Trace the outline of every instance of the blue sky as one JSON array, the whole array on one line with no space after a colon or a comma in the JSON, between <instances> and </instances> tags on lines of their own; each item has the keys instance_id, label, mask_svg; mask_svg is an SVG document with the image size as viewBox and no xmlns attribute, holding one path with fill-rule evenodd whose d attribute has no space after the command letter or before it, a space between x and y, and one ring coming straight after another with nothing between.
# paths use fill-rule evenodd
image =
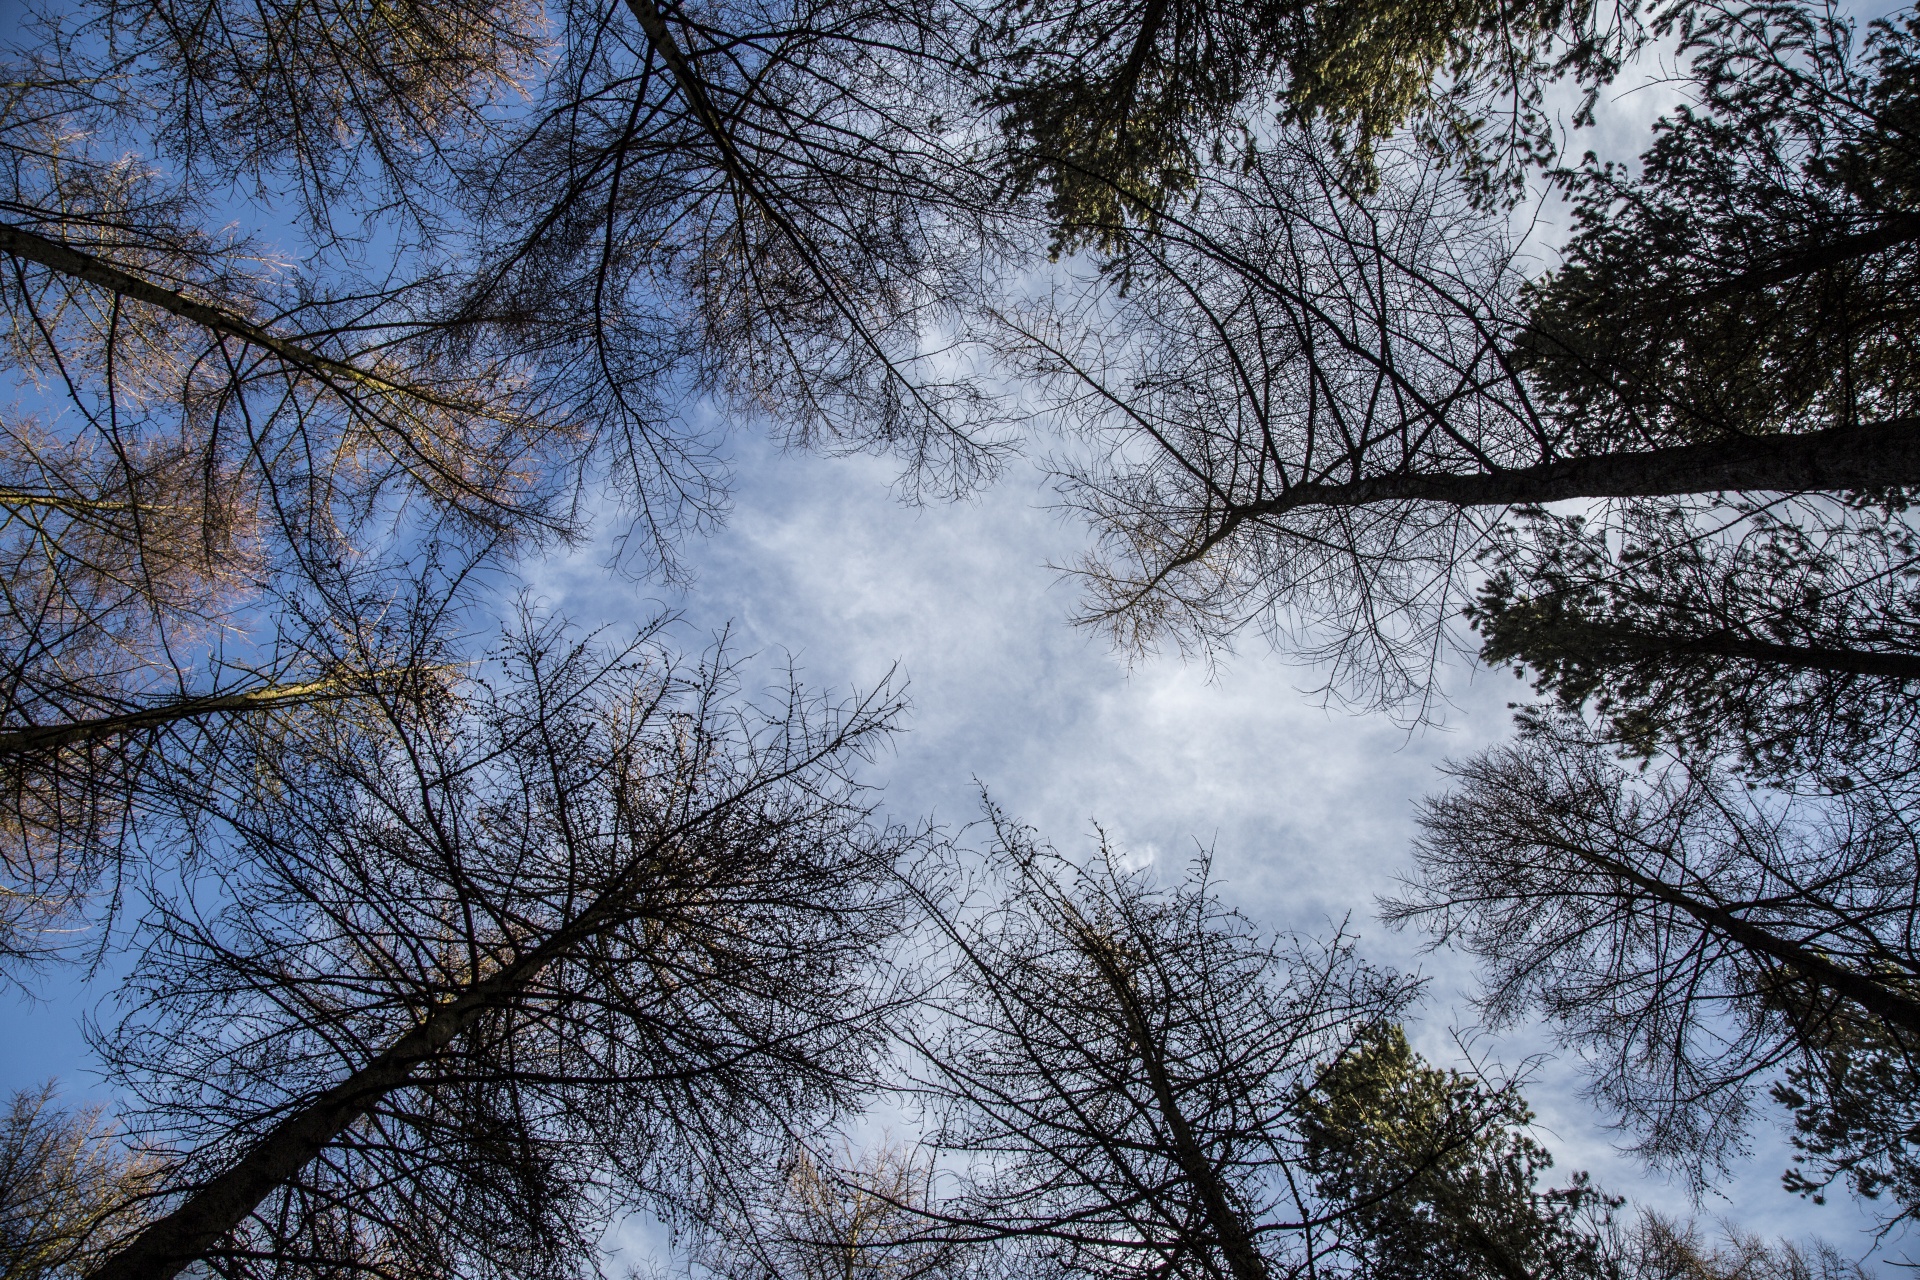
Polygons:
<instances>
[{"instance_id":1,"label":"blue sky","mask_svg":"<svg viewBox=\"0 0 1920 1280\"><path fill-rule=\"evenodd\" d=\"M1129 665L1097 636L1071 627L1076 589L1047 564L1068 562L1084 543L1083 529L1054 512L1038 472L1022 465L973 501L913 509L894 500L888 462L794 456L742 439L737 511L725 531L691 548L692 590L669 595L609 579L593 552L543 566L532 582L545 602L579 618L639 619L665 603L684 611L689 642L730 623L738 647L771 667L791 657L814 687L868 687L898 664L914 704L906 733L870 773L894 816L962 825L978 817L975 777L1008 809L1068 852L1087 852L1096 820L1122 845L1176 874L1200 844L1210 846L1226 900L1269 928L1323 933L1349 913L1368 957L1425 973L1432 981L1413 1040L1433 1060L1459 1061L1454 1033L1472 1031L1471 970L1460 956L1421 952L1421 937L1385 929L1372 905L1407 867L1414 801L1437 785L1436 765L1509 733L1508 703L1527 692L1512 676L1458 665L1446 674L1452 701L1443 725L1409 734L1382 717L1325 710L1306 691L1318 685L1313 672L1285 664L1256 639L1214 669L1164 656ZM1684 1193L1618 1153L1601 1116L1581 1098L1572 1062L1542 1061L1527 1092L1559 1170L1588 1169L1602 1185L1667 1214L1691 1212ZM1822 1235L1852 1256L1868 1253L1870 1220L1843 1196L1823 1208L1787 1195L1777 1181L1791 1153L1777 1130L1761 1128L1736 1181L1697 1210L1767 1234ZM1535 1028L1475 1041L1474 1054L1512 1069L1551 1048ZM1896 1243L1877 1256L1899 1260L1911 1252Z\"/></svg>"},{"instance_id":2,"label":"blue sky","mask_svg":"<svg viewBox=\"0 0 1920 1280\"><path fill-rule=\"evenodd\" d=\"M1315 673L1286 665L1256 638L1212 668L1163 655L1129 665L1096 635L1071 627L1076 589L1048 564L1068 562L1084 547L1084 530L1052 510L1039 472L1024 462L970 501L914 508L895 500L891 462L787 455L745 431L734 438L738 478L734 516L720 533L687 547L692 588L675 592L608 574L603 545L528 566L535 598L586 623L632 624L668 606L684 612L687 645L730 625L736 648L770 667L790 655L811 685L842 690L870 685L898 666L914 708L895 750L869 771L893 816L960 826L979 816L975 778L1003 805L1070 853L1087 849L1096 819L1124 847L1174 870L1206 845L1228 900L1267 927L1322 932L1350 914L1369 957L1429 974L1432 988L1413 1038L1436 1061L1458 1059L1453 1033L1470 1028L1470 970L1456 956L1420 953L1418 937L1386 931L1373 917L1373 903L1406 867L1414 801L1437 784L1436 765L1509 733L1507 703L1526 691L1509 676L1460 665L1448 672L1445 724L1408 734L1385 718L1323 709L1309 694ZM0 993L0 1085L10 1090L59 1076L70 1098L96 1093L78 1021L107 991L107 981L59 975L42 984L36 1000ZM1543 1061L1528 1092L1561 1170L1588 1168L1601 1184L1666 1212L1688 1212L1684 1195L1617 1154L1601 1117L1580 1098L1571 1063ZM1755 1132L1755 1154L1722 1199L1700 1207L1768 1234L1822 1234L1850 1254L1866 1253L1868 1219L1843 1197L1823 1209L1785 1195L1777 1181L1789 1155L1776 1130ZM1659 88L1626 93L1581 144L1630 155L1673 95ZM1549 1048L1535 1031L1478 1040L1477 1052L1512 1067ZM1896 1242L1881 1257L1907 1256Z\"/></svg>"},{"instance_id":3,"label":"blue sky","mask_svg":"<svg viewBox=\"0 0 1920 1280\"><path fill-rule=\"evenodd\" d=\"M1383 717L1324 709L1310 694L1316 674L1285 663L1256 638L1211 668L1166 655L1128 664L1097 635L1072 627L1076 588L1055 570L1084 546L1084 529L1053 510L1040 473L1025 463L970 501L912 508L896 500L890 461L786 454L745 432L735 438L736 510L723 531L688 546L691 587L674 592L607 573L604 544L527 567L534 598L585 623L622 627L672 607L685 615L681 644L696 648L721 628L770 675L790 657L813 688L867 688L897 667L913 702L907 730L869 772L892 816L961 826L978 817L976 777L1002 805L1070 853L1087 851L1096 819L1121 845L1176 873L1201 845L1209 846L1227 900L1267 927L1324 933L1349 913L1368 957L1425 973L1432 981L1413 1039L1433 1060L1458 1060L1454 1032L1471 1030L1470 969L1458 956L1421 953L1419 936L1388 931L1373 918L1373 903L1406 868L1414 801L1437 784L1435 766L1509 732L1507 704L1527 691L1509 675L1458 665L1446 674L1451 703L1440 726L1407 733ZM0 994L0 1084L9 1090L58 1076L68 1097L100 1096L77 1024L110 987L56 974L32 1001ZM1684 1195L1618 1154L1600 1116L1580 1098L1571 1063L1545 1061L1527 1092L1560 1170L1589 1169L1601 1184L1666 1212L1687 1212ZM1785 1195L1777 1183L1789 1153L1776 1131L1756 1132L1756 1153L1721 1199L1700 1207L1769 1234L1821 1234L1853 1255L1868 1251L1867 1219L1843 1197L1823 1209ZM1550 1048L1535 1031L1478 1039L1475 1052L1511 1068Z\"/></svg>"}]
</instances>

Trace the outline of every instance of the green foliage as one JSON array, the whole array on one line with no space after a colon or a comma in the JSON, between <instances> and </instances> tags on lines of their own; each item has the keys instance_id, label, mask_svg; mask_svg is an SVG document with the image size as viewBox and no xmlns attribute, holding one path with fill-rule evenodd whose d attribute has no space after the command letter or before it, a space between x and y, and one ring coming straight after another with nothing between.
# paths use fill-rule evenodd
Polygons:
<instances>
[{"instance_id":1,"label":"green foliage","mask_svg":"<svg viewBox=\"0 0 1920 1280\"><path fill-rule=\"evenodd\" d=\"M1824 1204L1828 1188L1840 1181L1862 1199L1891 1203L1890 1222L1920 1220L1920 1070L1911 1036L1843 1004L1821 1019L1822 1036L1817 1048L1787 1070L1786 1079L1772 1089L1775 1099L1794 1112L1795 1167L1783 1176L1787 1189Z\"/></svg>"},{"instance_id":2,"label":"green foliage","mask_svg":"<svg viewBox=\"0 0 1920 1280\"><path fill-rule=\"evenodd\" d=\"M1920 152L1920 17L1874 22L1862 40L1833 11L1789 2L1748 6L1718 5L1684 15L1681 54L1692 58L1693 103L1661 122L1637 172L1595 159L1558 174L1572 201L1576 230L1561 268L1528 291L1531 319L1517 353L1568 434L1569 451L1584 453L1883 421L1913 414L1920 405L1915 318L1920 312Z\"/></svg>"},{"instance_id":3,"label":"green foliage","mask_svg":"<svg viewBox=\"0 0 1920 1280\"><path fill-rule=\"evenodd\" d=\"M1482 660L1533 672L1535 688L1568 712L1593 711L1603 735L1643 760L1664 749L1731 756L1751 775L1781 785L1805 778L1831 790L1907 774L1916 766L1920 713L1909 692L1920 673L1920 540L1900 513L1810 507L1777 512L1743 507L1640 504L1600 521L1528 510L1498 538L1485 560L1491 571L1466 616L1483 637Z\"/></svg>"},{"instance_id":4,"label":"green foliage","mask_svg":"<svg viewBox=\"0 0 1920 1280\"><path fill-rule=\"evenodd\" d=\"M1336 1061L1302 1102L1308 1166L1323 1197L1349 1208L1352 1251L1364 1275L1382 1280L1534 1280L1604 1274L1602 1239L1597 1229L1617 1202L1600 1194L1578 1173L1567 1188L1541 1191L1536 1184L1552 1157L1524 1131L1533 1115L1512 1085L1494 1089L1476 1076L1432 1067L1411 1050L1399 1026L1381 1026Z\"/></svg>"},{"instance_id":5,"label":"green foliage","mask_svg":"<svg viewBox=\"0 0 1920 1280\"><path fill-rule=\"evenodd\" d=\"M1517 194L1522 165L1547 163L1554 154L1553 124L1542 108L1544 85L1569 76L1590 89L1579 118L1584 120L1598 86L1610 80L1640 37L1635 4L1617 4L1610 15L1596 0L1422 0L1418 3L1319 4L1310 9L1304 37L1287 51L1286 118L1295 123L1325 121L1370 179L1375 145L1409 123L1434 157L1461 164L1486 196L1504 188Z\"/></svg>"},{"instance_id":6,"label":"green foliage","mask_svg":"<svg viewBox=\"0 0 1920 1280\"><path fill-rule=\"evenodd\" d=\"M1434 156L1463 165L1485 198L1515 191L1525 165L1545 162L1553 154L1552 123L1542 108L1543 85L1566 75L1592 86L1609 80L1641 34L1630 3L1606 15L1596 0L1355 0L1343 3L1269 0L1002 0L993 37L1000 82L984 99L999 109L1016 183L1048 188L1058 250L1089 243L1115 251L1129 222L1145 222L1196 187L1203 163L1226 164L1229 151L1252 151L1268 103L1278 103L1282 124L1325 128L1350 163L1349 175L1361 189L1373 185L1375 145L1410 123Z\"/></svg>"}]
</instances>

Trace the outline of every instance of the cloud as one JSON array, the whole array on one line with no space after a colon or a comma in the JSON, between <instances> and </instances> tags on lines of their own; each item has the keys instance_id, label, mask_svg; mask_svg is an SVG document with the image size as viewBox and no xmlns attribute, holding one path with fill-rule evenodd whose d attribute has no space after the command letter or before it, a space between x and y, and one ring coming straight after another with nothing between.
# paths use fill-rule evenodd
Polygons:
<instances>
[{"instance_id":1,"label":"cloud","mask_svg":"<svg viewBox=\"0 0 1920 1280\"><path fill-rule=\"evenodd\" d=\"M1177 871L1199 848L1211 848L1227 900L1267 927L1323 933L1349 913L1371 959L1427 972L1433 983L1415 1044L1435 1061L1459 1062L1453 1029L1470 1025L1471 967L1456 954L1420 954L1420 936L1389 932L1373 918L1373 902L1406 867L1414 801L1439 783L1434 767L1510 732L1507 704L1526 692L1511 676L1458 666L1447 674L1454 703L1444 728L1405 733L1382 718L1322 709L1305 691L1319 684L1313 672L1289 666L1256 642L1215 669L1160 656L1130 667L1095 635L1072 628L1075 588L1052 569L1084 548L1084 530L1053 512L1036 472L1018 471L971 501L915 508L895 501L887 462L787 455L759 442L741 441L736 512L728 528L688 551L695 582L672 602L699 632L730 625L737 645L770 667L790 654L810 684L844 690L871 685L898 664L914 707L896 751L871 770L889 812L906 822L930 815L953 828L978 818L976 777L1003 807L1069 852L1090 850L1095 819L1123 846ZM1576 1063L1551 1059L1538 1063L1529 1092L1561 1171L1589 1169L1601 1184L1666 1212L1685 1212L1682 1195L1619 1154L1601 1116L1580 1095ZM1762 1127L1753 1159L1708 1214L1725 1213L1767 1234L1823 1232L1849 1249L1869 1220L1843 1199L1822 1209L1786 1196L1777 1181L1791 1154L1780 1135ZM537 574L540 592L584 620L626 622L650 615L662 596L607 577L588 554ZM1474 1052L1512 1068L1554 1048L1540 1028L1476 1040Z\"/></svg>"}]
</instances>

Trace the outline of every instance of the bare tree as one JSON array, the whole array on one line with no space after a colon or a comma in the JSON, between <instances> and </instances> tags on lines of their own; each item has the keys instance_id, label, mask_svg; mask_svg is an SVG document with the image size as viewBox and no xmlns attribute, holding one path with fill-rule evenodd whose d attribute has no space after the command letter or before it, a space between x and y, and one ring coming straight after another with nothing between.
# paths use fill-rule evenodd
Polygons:
<instances>
[{"instance_id":1,"label":"bare tree","mask_svg":"<svg viewBox=\"0 0 1920 1280\"><path fill-rule=\"evenodd\" d=\"M236 1277L333 1266L383 1276L592 1274L608 1217L637 1206L696 1221L733 1170L778 1157L819 1118L858 1098L890 995L875 962L899 915L889 867L906 837L870 827L846 768L883 734L898 704L883 693L838 710L795 693L763 711L729 701L725 666L678 667L649 642L610 653L531 625L501 654L499 674L452 701L386 693L312 708L271 743L235 743L214 786L174 792L204 873L156 899L121 1013L99 1046L138 1110L137 1131L178 1151L143 1229L87 1273L94 1277L168 1277L197 1262Z\"/></svg>"},{"instance_id":2,"label":"bare tree","mask_svg":"<svg viewBox=\"0 0 1920 1280\"><path fill-rule=\"evenodd\" d=\"M391 609L392 599L363 615L345 607L355 578L404 576L407 562L481 557L546 519L523 448L501 442L500 402L478 409L472 379L463 388L393 353L354 354L352 325L324 333L287 318L304 305L252 242L201 230L205 207L193 184L123 151L132 103L49 28L44 45L11 61L0 108L4 363L16 395L0 431L0 807L0 849L10 890L47 905L84 902L92 875L129 852L151 769L195 750L203 735L235 731L312 701L348 697L383 679L416 682L431 673L385 660L359 667L340 640ZM440 514L412 522L411 536L372 527L378 517L403 524L398 491L409 489ZM7 953L43 950L44 929L9 935ZM320 595L342 608L315 610Z\"/></svg>"},{"instance_id":3,"label":"bare tree","mask_svg":"<svg viewBox=\"0 0 1920 1280\"><path fill-rule=\"evenodd\" d=\"M992 454L963 430L965 388L943 384L918 356L922 329L955 302L946 266L969 257L965 223L985 194L956 139L952 75L969 35L963 16L938 6L830 3L775 10L749 3L694 10L627 4L409 6L370 18L349 9L108 0L82 4L42 42L56 73L112 75L122 96L79 104L147 154L182 158L178 203L189 264L243 262L248 245L214 246L190 230L199 194L244 179L316 246L301 273L194 275L101 238L88 211L31 188L6 251L76 297L159 314L235 349L206 367L213 407L305 442L303 450L260 449L296 464L348 450L361 474L310 467L290 480L349 486L348 507L382 477L513 533L566 533L587 474L620 489L640 523L639 554L666 555L675 531L719 515L724 492L711 437L679 411L689 392L715 392L783 419L797 437L882 444L937 469L944 455L965 474ZM259 364L243 383L230 376L235 358ZM283 395L301 398L297 412L266 412Z\"/></svg>"},{"instance_id":4,"label":"bare tree","mask_svg":"<svg viewBox=\"0 0 1920 1280\"><path fill-rule=\"evenodd\" d=\"M196 652L176 630L166 635L167 647L127 672L73 670L44 653L13 691L25 722L0 734L0 968L10 980L51 961L98 961L126 938L119 926L138 916L140 892L150 870L176 868L193 859L192 841L181 839L176 806L161 799L170 789L204 787L218 774L222 753L273 739L316 708L367 698L435 698L468 673L448 618L465 605L467 565L442 566L430 558L410 564L331 567L311 573L303 591L274 591L268 618L249 610L264 636L213 636ZM181 663L182 670L166 671L165 657ZM64 673L72 677L59 685L46 677Z\"/></svg>"},{"instance_id":5,"label":"bare tree","mask_svg":"<svg viewBox=\"0 0 1920 1280\"><path fill-rule=\"evenodd\" d=\"M1854 1023L1869 1025L1898 1062L1920 1042L1920 957L1914 953L1916 851L1910 813L1874 788L1792 799L1748 788L1709 761L1658 761L1645 774L1627 769L1577 724L1558 722L1451 768L1459 789L1426 802L1416 853L1420 877L1388 909L1389 919L1421 923L1482 961L1486 1010L1497 1024L1541 1011L1565 1042L1586 1056L1596 1094L1638 1132L1643 1153L1703 1181L1738 1146L1758 1088L1776 1068L1848 1049Z\"/></svg>"},{"instance_id":6,"label":"bare tree","mask_svg":"<svg viewBox=\"0 0 1920 1280\"><path fill-rule=\"evenodd\" d=\"M1086 619L1108 627L1130 648L1167 636L1210 645L1265 617L1289 647L1334 664L1334 683L1389 702L1419 697L1477 545L1512 495L1447 500L1449 477L1525 472L1558 448L1554 426L1534 414L1525 385L1503 360L1500 340L1513 321L1514 273L1503 240L1440 173L1411 157L1383 154L1381 188L1369 197L1355 192L1326 142L1311 135L1279 139L1239 173L1209 176L1190 215L1170 213L1132 238L1113 293L1086 296L1087 312L1012 317L1086 448L1061 460L1064 501L1087 514L1102 543L1082 568L1093 591Z\"/></svg>"},{"instance_id":7,"label":"bare tree","mask_svg":"<svg viewBox=\"0 0 1920 1280\"><path fill-rule=\"evenodd\" d=\"M72 1112L55 1106L53 1086L14 1093L0 1126L0 1276L8 1280L39 1280L80 1275L89 1263L141 1224L143 1203L157 1182L162 1163L151 1155L125 1151L98 1107Z\"/></svg>"},{"instance_id":8,"label":"bare tree","mask_svg":"<svg viewBox=\"0 0 1920 1280\"><path fill-rule=\"evenodd\" d=\"M1846 492L1904 487L1920 477L1906 338L1912 279L1911 220L1863 193L1896 188L1911 156L1904 84L1917 47L1906 28L1878 27L1863 48L1816 7L1705 5L1688 8L1682 39L1699 105L1666 122L1639 170L1579 167L1563 175L1580 229L1560 271L1526 280L1506 220L1478 211L1470 188L1409 149L1383 151L1375 188L1357 182L1330 136L1305 130L1263 141L1242 166L1197 174L1190 206L1160 210L1144 225L1114 223L1115 259L1100 287L1042 318L1015 318L1035 369L1053 378L1058 405L1081 421L1087 447L1062 466L1065 501L1088 514L1103 544L1084 568L1093 591L1088 616L1130 645L1222 643L1257 623L1302 657L1327 663L1333 689L1419 710L1482 541L1513 505L1736 492Z\"/></svg>"},{"instance_id":9,"label":"bare tree","mask_svg":"<svg viewBox=\"0 0 1920 1280\"><path fill-rule=\"evenodd\" d=\"M21 397L0 434L0 716L0 751L19 840L9 869L34 914L77 901L87 866L123 856L156 763L308 703L437 678L414 652L353 667L323 634L369 626L367 617L309 606L377 594L339 579L404 577L422 565L458 564L443 580L591 529L588 494L617 493L633 523L622 543L630 564L671 573L676 539L725 513L725 479L707 402L773 416L796 443L897 449L927 485L963 486L991 469L1005 442L971 417L984 401L929 361L928 333L961 305L957 271L978 259L986 185L969 164L952 79L967 32L942 5L832 4L660 10L645 4L356 6L75 0L24 26L0 98L0 244L6 369ZM459 596L419 607L444 617Z\"/></svg>"},{"instance_id":10,"label":"bare tree","mask_svg":"<svg viewBox=\"0 0 1920 1280\"><path fill-rule=\"evenodd\" d=\"M722 1280L980 1280L1012 1272L997 1269L1005 1260L996 1251L929 1229L935 1171L925 1152L887 1143L842 1161L829 1162L797 1147L758 1194L749 1197L703 1241L699 1254L702 1265Z\"/></svg>"},{"instance_id":11,"label":"bare tree","mask_svg":"<svg viewBox=\"0 0 1920 1280\"><path fill-rule=\"evenodd\" d=\"M1858 1263L1847 1260L1832 1246L1820 1241L1803 1243L1787 1240L1770 1243L1756 1234L1726 1227L1721 1242L1712 1242L1696 1223L1645 1212L1622 1236L1617 1258L1624 1273L1635 1280L1858 1280L1869 1273Z\"/></svg>"},{"instance_id":12,"label":"bare tree","mask_svg":"<svg viewBox=\"0 0 1920 1280\"><path fill-rule=\"evenodd\" d=\"M939 1120L930 1145L970 1161L968 1188L938 1205L939 1219L964 1239L1017 1239L1069 1272L1095 1275L1264 1277L1308 1272L1336 1247L1339 1215L1319 1202L1302 1161L1298 1095L1362 1031L1406 1007L1414 984L1359 962L1344 936L1325 946L1299 940L1267 941L1243 918L1221 906L1203 867L1176 888L1157 891L1109 850L1092 867L1075 867L997 815L992 890L983 909L949 918L957 970L932 1003L942 1023L920 1043L922 1086Z\"/></svg>"}]
</instances>

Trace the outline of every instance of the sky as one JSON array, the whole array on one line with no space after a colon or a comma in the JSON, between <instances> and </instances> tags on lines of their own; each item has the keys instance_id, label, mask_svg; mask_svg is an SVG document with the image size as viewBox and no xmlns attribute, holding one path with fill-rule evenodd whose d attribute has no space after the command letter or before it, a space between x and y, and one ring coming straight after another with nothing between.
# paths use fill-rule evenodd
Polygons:
<instances>
[{"instance_id":1,"label":"sky","mask_svg":"<svg viewBox=\"0 0 1920 1280\"><path fill-rule=\"evenodd\" d=\"M811 686L849 692L898 672L912 700L905 731L867 773L892 817L961 827L979 817L978 787L1069 854L1090 850L1095 821L1120 845L1175 876L1200 849L1209 849L1224 899L1267 928L1324 934L1349 919L1367 957L1428 975L1428 995L1410 1032L1417 1047L1437 1062L1459 1062L1463 1035L1483 1060L1533 1071L1528 1092L1559 1173L1585 1168L1600 1185L1667 1213L1693 1213L1683 1190L1639 1168L1580 1093L1578 1073L1535 1028L1474 1036L1470 965L1454 954L1423 952L1421 937L1384 928L1374 906L1406 871L1416 800L1440 785L1437 767L1510 733L1509 703L1527 691L1510 676L1458 663L1447 671L1444 723L1409 732L1384 718L1320 706L1313 672L1289 666L1256 638L1212 666L1161 654L1131 663L1072 622L1077 589L1054 568L1084 549L1085 530L1055 510L1038 469L1019 462L999 482L964 501L916 507L897 500L894 463L866 457L831 459L782 452L746 430L735 436L735 512L722 531L686 547L691 586L675 592L608 573L603 544L527 566L534 599L588 624L630 625L675 608L689 648L721 629L765 671L790 658ZM60 974L31 994L0 992L0 1087L10 1090L57 1077L68 1099L103 1098L78 1027L111 986L108 973L90 982ZM1761 1127L1737 1177L1697 1212L1771 1235L1823 1235L1849 1256L1867 1256L1870 1220L1845 1195L1823 1208L1789 1196L1778 1185L1790 1153L1776 1129ZM1583 144L1630 155L1671 92L1627 87ZM1920 1254L1920 1241L1892 1242L1874 1257L1882 1263ZM1538 239L1551 247L1551 209Z\"/></svg>"},{"instance_id":2,"label":"sky","mask_svg":"<svg viewBox=\"0 0 1920 1280\"><path fill-rule=\"evenodd\" d=\"M669 594L610 579L594 551L546 564L531 580L539 600L576 618L640 621L664 606L681 610L688 644L728 626L737 649L772 671L790 658L813 688L865 689L897 668L913 703L906 731L868 774L892 816L961 827L979 817L978 785L1069 855L1092 851L1096 820L1118 844L1173 877L1206 847L1225 901L1267 928L1323 934L1348 917L1366 956L1430 978L1412 1040L1432 1061L1459 1064L1461 1035L1484 1062L1533 1072L1527 1092L1557 1171L1588 1170L1601 1186L1665 1213L1727 1219L1767 1235L1822 1236L1854 1258L1870 1254L1869 1220L1844 1196L1823 1207L1790 1196L1778 1185L1791 1153L1782 1135L1764 1127L1724 1195L1693 1208L1683 1189L1643 1170L1580 1094L1578 1070L1567 1060L1537 1060L1552 1048L1536 1027L1496 1036L1474 1033L1471 965L1457 954L1424 952L1422 936L1389 930L1375 918L1375 900L1407 873L1416 799L1440 786L1437 767L1510 733L1510 703L1528 692L1513 676L1458 663L1446 673L1451 704L1439 726L1408 733L1382 717L1325 709L1313 695L1314 672L1287 665L1258 639L1213 667L1164 655L1129 664L1097 635L1073 627L1076 587L1053 568L1084 548L1085 531L1055 510L1038 470L1022 466L969 502L913 508L895 500L890 462L796 456L742 439L736 513L723 532L690 548L691 590ZM1894 1243L1867 1261L1901 1259L1918 1250Z\"/></svg>"},{"instance_id":3,"label":"sky","mask_svg":"<svg viewBox=\"0 0 1920 1280\"><path fill-rule=\"evenodd\" d=\"M1040 473L1024 463L972 500L914 508L896 499L893 462L791 454L743 434L735 439L736 509L725 529L688 547L689 588L672 592L607 573L604 544L528 567L528 587L536 601L582 622L618 628L678 610L680 645L696 649L725 627L737 652L771 678L790 659L811 688L851 692L896 673L912 702L905 731L866 774L889 816L958 828L979 818L978 786L1068 854L1090 852L1096 820L1118 844L1173 877L1205 846L1225 900L1266 928L1322 934L1349 917L1365 956L1430 978L1411 1038L1431 1060L1458 1063L1457 1034L1472 1035L1471 968L1461 956L1422 952L1423 938L1381 926L1373 905L1406 872L1416 799L1440 785L1435 768L1509 733L1508 704L1527 690L1509 675L1456 664L1445 677L1451 704L1441 725L1409 733L1382 717L1325 709L1311 694L1315 673L1287 665L1256 639L1211 667L1164 655L1129 664L1097 635L1072 626L1077 589L1054 568L1084 547L1085 530L1054 509ZM42 985L38 1001L0 993L0 1087L10 1091L56 1077L68 1099L104 1099L76 1026L111 990L111 974L85 984L64 976ZM1604 1187L1665 1212L1692 1212L1684 1194L1618 1153L1601 1116L1581 1099L1572 1063L1537 1060L1527 1092L1559 1174L1584 1168ZM1868 1253L1867 1221L1844 1196L1822 1208L1788 1196L1777 1184L1790 1152L1778 1135L1764 1129L1735 1181L1697 1211L1770 1234L1823 1236L1854 1257ZM1552 1048L1535 1029L1472 1039L1475 1055L1511 1070Z\"/></svg>"}]
</instances>

